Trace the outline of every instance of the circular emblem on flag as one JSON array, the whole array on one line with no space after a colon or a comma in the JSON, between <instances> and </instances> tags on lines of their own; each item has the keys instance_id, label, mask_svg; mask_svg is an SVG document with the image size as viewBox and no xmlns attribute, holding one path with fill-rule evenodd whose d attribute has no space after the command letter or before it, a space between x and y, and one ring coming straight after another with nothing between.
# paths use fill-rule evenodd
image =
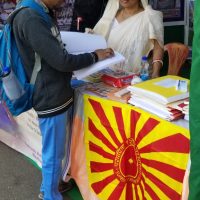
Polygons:
<instances>
[{"instance_id":1,"label":"circular emblem on flag","mask_svg":"<svg viewBox=\"0 0 200 200\"><path fill-rule=\"evenodd\" d=\"M135 146L135 141L131 138L127 139L116 151L116 153L114 161L114 171L117 178L122 182L129 182L135 184L139 183L141 178L141 161L138 149L136 145Z\"/></svg>"}]
</instances>

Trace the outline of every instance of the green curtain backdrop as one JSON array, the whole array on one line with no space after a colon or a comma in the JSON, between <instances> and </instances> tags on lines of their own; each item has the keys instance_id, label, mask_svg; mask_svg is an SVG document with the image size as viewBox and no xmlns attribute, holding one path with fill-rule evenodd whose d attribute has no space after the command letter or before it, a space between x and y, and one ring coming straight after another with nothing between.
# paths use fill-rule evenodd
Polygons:
<instances>
[{"instance_id":1,"label":"green curtain backdrop","mask_svg":"<svg viewBox=\"0 0 200 200\"><path fill-rule=\"evenodd\" d=\"M189 182L189 200L199 200L200 198L200 27L200 0L195 0L194 13L194 31L193 46L192 50L193 54L192 57L192 66L190 80L191 81L190 88L190 122L191 144L191 168Z\"/></svg>"}]
</instances>

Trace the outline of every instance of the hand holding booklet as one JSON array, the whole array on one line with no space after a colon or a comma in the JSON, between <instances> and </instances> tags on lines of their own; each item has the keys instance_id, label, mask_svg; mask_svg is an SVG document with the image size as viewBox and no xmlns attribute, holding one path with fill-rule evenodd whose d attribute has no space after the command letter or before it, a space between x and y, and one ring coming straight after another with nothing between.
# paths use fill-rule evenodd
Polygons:
<instances>
[{"instance_id":1,"label":"hand holding booklet","mask_svg":"<svg viewBox=\"0 0 200 200\"><path fill-rule=\"evenodd\" d=\"M98 49L103 49L107 48L107 44L103 36L93 34L74 32L61 32L61 37L64 44L66 44L65 48L68 52L72 54L76 54L92 52ZM120 54L117 51L113 57L103 60L91 65L86 68L75 71L74 72L75 77L80 80L82 80L91 75L106 68L114 65L120 63L124 62L125 58Z\"/></svg>"}]
</instances>

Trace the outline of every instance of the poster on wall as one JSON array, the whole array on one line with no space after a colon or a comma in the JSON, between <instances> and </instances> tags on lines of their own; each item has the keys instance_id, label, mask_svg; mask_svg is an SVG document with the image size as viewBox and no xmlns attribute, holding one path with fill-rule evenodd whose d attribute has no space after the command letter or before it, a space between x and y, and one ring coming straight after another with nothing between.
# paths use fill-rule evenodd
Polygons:
<instances>
[{"instance_id":1,"label":"poster on wall","mask_svg":"<svg viewBox=\"0 0 200 200\"><path fill-rule=\"evenodd\" d=\"M5 23L7 18L8 18L8 16L15 8L16 4L16 0L0 0L0 29L2 28Z\"/></svg>"},{"instance_id":2,"label":"poster on wall","mask_svg":"<svg viewBox=\"0 0 200 200\"><path fill-rule=\"evenodd\" d=\"M57 19L58 27L59 25L60 30L67 31L71 30L70 29L71 24L72 20L73 12L74 0L65 0L61 6L55 11L55 15ZM16 4L16 0L0 0L0 28L1 30L4 24L5 24L9 14L15 9Z\"/></svg>"},{"instance_id":3,"label":"poster on wall","mask_svg":"<svg viewBox=\"0 0 200 200\"><path fill-rule=\"evenodd\" d=\"M58 25L60 29L60 30L65 31L69 31L71 26L73 13L74 1L76 0L65 0L61 6L55 11L55 13L57 20Z\"/></svg>"},{"instance_id":4,"label":"poster on wall","mask_svg":"<svg viewBox=\"0 0 200 200\"><path fill-rule=\"evenodd\" d=\"M149 2L155 10L157 10L162 11L163 15L163 19L165 23L173 23L175 22L180 24L181 22L184 23L185 19L185 4L184 0L149 0Z\"/></svg>"}]
</instances>

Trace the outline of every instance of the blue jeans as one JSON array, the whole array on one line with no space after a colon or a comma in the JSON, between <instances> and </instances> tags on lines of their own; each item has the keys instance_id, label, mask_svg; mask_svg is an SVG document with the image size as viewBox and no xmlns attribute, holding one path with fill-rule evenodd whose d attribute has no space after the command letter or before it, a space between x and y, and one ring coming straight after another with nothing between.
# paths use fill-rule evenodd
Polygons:
<instances>
[{"instance_id":1,"label":"blue jeans","mask_svg":"<svg viewBox=\"0 0 200 200\"><path fill-rule=\"evenodd\" d=\"M52 117L46 118L39 118L39 126L41 131L42 137L42 182L40 190L44 193L44 200L63 200L62 196L58 190L58 186L62 171L62 160L64 156L65 152L66 134L71 134L66 132L67 123L71 123L72 107L65 112L61 114Z\"/></svg>"}]
</instances>

